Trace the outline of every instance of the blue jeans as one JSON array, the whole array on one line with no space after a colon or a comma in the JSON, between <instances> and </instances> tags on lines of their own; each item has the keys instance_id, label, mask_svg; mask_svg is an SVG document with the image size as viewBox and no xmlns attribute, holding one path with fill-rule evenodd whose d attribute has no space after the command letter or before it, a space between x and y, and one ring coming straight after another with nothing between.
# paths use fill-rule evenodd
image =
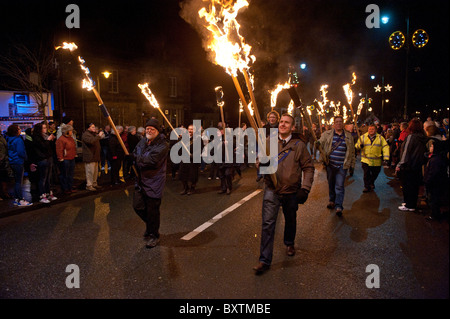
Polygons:
<instances>
[{"instance_id":1,"label":"blue jeans","mask_svg":"<svg viewBox=\"0 0 450 319\"><path fill-rule=\"evenodd\" d=\"M59 162L60 172L60 178L61 188L63 192L70 191L72 190L73 183L74 177L75 159L71 160L66 160Z\"/></svg>"},{"instance_id":2,"label":"blue jeans","mask_svg":"<svg viewBox=\"0 0 450 319\"><path fill-rule=\"evenodd\" d=\"M22 164L10 164L11 168L13 172L15 181L14 190L14 198L19 200L23 199L22 187L24 172L24 165Z\"/></svg>"},{"instance_id":3,"label":"blue jeans","mask_svg":"<svg viewBox=\"0 0 450 319\"><path fill-rule=\"evenodd\" d=\"M328 165L327 168L327 177L329 188L329 201L335 203L335 207L343 209L343 203L344 199L345 191L344 185L347 172L347 169L343 169L342 166L338 168Z\"/></svg>"},{"instance_id":4,"label":"blue jeans","mask_svg":"<svg viewBox=\"0 0 450 319\"><path fill-rule=\"evenodd\" d=\"M298 205L296 194L285 194L281 195L277 194L272 190L266 187L264 191L262 213L262 225L261 240L259 261L265 264L270 265L272 261L274 240L275 234L275 229L279 208L282 207L285 220L284 239L284 244L287 246L294 245L294 242L296 234L296 220Z\"/></svg>"}]
</instances>

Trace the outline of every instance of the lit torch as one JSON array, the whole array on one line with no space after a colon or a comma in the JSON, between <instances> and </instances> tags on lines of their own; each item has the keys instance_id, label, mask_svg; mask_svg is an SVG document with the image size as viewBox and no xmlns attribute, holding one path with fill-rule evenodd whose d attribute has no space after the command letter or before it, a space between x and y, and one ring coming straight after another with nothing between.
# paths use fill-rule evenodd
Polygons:
<instances>
[{"instance_id":1,"label":"lit torch","mask_svg":"<svg viewBox=\"0 0 450 319\"><path fill-rule=\"evenodd\" d=\"M244 39L239 33L239 25L236 20L239 10L249 5L246 0L236 0L234 3L221 1L212 0L209 10L205 8L200 9L198 13L200 18L203 18L207 23L206 27L210 32L211 39L207 45L207 48L214 53L214 63L222 66L231 77L236 88L238 94L244 106L244 110L253 128L257 131L258 126L261 127L262 125L253 92L248 72L249 64L255 60L254 56L250 55L251 46L245 43ZM247 103L237 78L237 71L240 70L244 76L253 106L257 122L255 127L253 122L250 120L251 115L248 111Z\"/></svg>"},{"instance_id":2,"label":"lit torch","mask_svg":"<svg viewBox=\"0 0 450 319\"><path fill-rule=\"evenodd\" d=\"M271 91L268 92L271 94L271 105L272 111L276 106L278 94L284 89L288 89L291 86L289 82L284 83L286 84L279 84Z\"/></svg>"},{"instance_id":3,"label":"lit torch","mask_svg":"<svg viewBox=\"0 0 450 319\"><path fill-rule=\"evenodd\" d=\"M303 119L304 119L307 126L312 135L315 142L317 141L317 137L314 130L313 130L311 118L305 116L304 107L296 90L295 87L289 87L288 91L293 102L296 107L300 112ZM328 165L328 160L321 144L318 144L318 149L324 164Z\"/></svg>"},{"instance_id":4,"label":"lit torch","mask_svg":"<svg viewBox=\"0 0 450 319\"><path fill-rule=\"evenodd\" d=\"M129 153L108 111L99 93L95 88L95 84L90 75L90 70L85 64L85 60L80 56L78 56L78 62L79 60L81 70L84 72L85 77L82 82L82 88L93 92L97 99L99 104L99 108L101 109L102 113L107 119L110 125L113 129L124 152L128 157ZM72 52L78 48L75 43L68 43L64 42L62 46L55 47L55 50L61 49L68 50ZM133 169L137 177L137 171L133 164Z\"/></svg>"},{"instance_id":5,"label":"lit torch","mask_svg":"<svg viewBox=\"0 0 450 319\"><path fill-rule=\"evenodd\" d=\"M352 83L347 83L347 84L343 86L344 91L348 101L352 116L352 119L354 123L358 136L359 137L360 135L359 130L357 126L355 115L352 105L353 97L353 92L351 88L351 86L355 84L356 82L356 75L354 71L352 74ZM346 116L346 114L343 115Z\"/></svg>"},{"instance_id":6,"label":"lit torch","mask_svg":"<svg viewBox=\"0 0 450 319\"><path fill-rule=\"evenodd\" d=\"M174 132L176 132L174 128L161 109L157 100L152 92L148 86L148 82L143 84L138 84L138 86L141 90L141 92L147 99L152 106L158 110L163 117ZM187 151L190 156L190 152L186 145L181 141L181 142L183 146Z\"/></svg>"}]
</instances>

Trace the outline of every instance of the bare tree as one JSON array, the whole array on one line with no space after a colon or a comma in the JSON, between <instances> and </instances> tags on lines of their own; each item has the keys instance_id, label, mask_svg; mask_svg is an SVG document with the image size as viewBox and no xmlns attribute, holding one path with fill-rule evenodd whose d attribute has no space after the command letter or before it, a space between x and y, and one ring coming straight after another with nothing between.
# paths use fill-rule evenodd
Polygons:
<instances>
[{"instance_id":1,"label":"bare tree","mask_svg":"<svg viewBox=\"0 0 450 319\"><path fill-rule=\"evenodd\" d=\"M38 106L38 113L46 119L45 108L49 102L50 82L52 73L54 72L54 50L51 48L44 48L41 44L37 50L33 50L22 44L17 44L11 48L9 54L0 55L0 73L6 76L6 80L2 83L4 87L16 91L28 92L34 99Z\"/></svg>"}]
</instances>

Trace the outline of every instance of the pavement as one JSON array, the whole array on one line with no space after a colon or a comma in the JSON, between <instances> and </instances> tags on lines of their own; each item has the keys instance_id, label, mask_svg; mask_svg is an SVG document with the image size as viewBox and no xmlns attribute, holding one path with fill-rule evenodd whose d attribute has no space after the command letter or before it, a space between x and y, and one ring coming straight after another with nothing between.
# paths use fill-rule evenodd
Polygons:
<instances>
[{"instance_id":1,"label":"pavement","mask_svg":"<svg viewBox=\"0 0 450 319\"><path fill-rule=\"evenodd\" d=\"M115 185L111 185L110 180L110 173L106 167L106 171L100 171L97 182L100 187L96 192L86 190L86 184L84 163L81 161L76 161L74 176L74 189L76 192L68 195L61 192L60 184L56 182L51 186L53 193L58 199L48 204L38 202L34 200L33 205L29 206L19 207L14 205L14 199L6 199L0 200L0 218L11 216L51 206L51 205L65 202L89 196L95 194L106 192L125 187L134 184L134 178L124 180L122 176L123 184ZM30 184L28 178L24 177L24 196L26 200L31 199L30 190ZM11 194L13 185L12 183L9 187L9 191Z\"/></svg>"}]
</instances>

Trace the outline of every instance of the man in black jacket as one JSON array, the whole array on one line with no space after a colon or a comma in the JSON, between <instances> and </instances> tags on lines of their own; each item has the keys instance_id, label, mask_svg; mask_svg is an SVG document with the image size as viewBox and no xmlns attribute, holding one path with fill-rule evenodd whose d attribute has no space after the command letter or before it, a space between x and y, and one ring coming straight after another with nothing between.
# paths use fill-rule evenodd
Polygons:
<instances>
[{"instance_id":1,"label":"man in black jacket","mask_svg":"<svg viewBox=\"0 0 450 319\"><path fill-rule=\"evenodd\" d=\"M146 224L146 230L143 236L147 239L146 248L153 248L159 243L160 211L161 200L166 178L166 173L167 159L169 152L169 144L166 140L164 135L159 132L160 126L158 120L154 119L149 119L145 126L145 137L143 137L135 148L133 154L138 174L133 201L133 207L135 211Z\"/></svg>"}]
</instances>

